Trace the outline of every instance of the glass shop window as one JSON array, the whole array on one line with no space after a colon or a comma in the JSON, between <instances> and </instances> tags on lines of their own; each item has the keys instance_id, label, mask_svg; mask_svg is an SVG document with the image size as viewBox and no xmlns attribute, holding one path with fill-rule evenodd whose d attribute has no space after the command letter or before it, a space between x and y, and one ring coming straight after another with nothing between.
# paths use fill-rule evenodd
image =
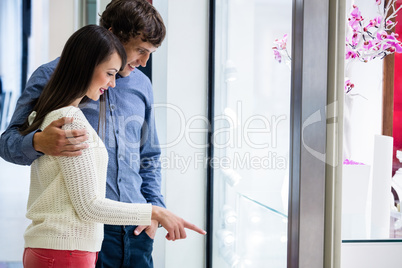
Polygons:
<instances>
[{"instance_id":1,"label":"glass shop window","mask_svg":"<svg viewBox=\"0 0 402 268\"><path fill-rule=\"evenodd\" d=\"M287 232L289 142L290 86L291 76L290 63L292 16L292 1L257 0L245 1L216 0L215 86L214 113L214 152L212 163L214 170L214 184L213 267L266 267L267 263L272 267L286 267L287 259Z\"/></svg>"},{"instance_id":2,"label":"glass shop window","mask_svg":"<svg viewBox=\"0 0 402 268\"><path fill-rule=\"evenodd\" d=\"M346 21L345 89L344 100L343 167L342 194L342 240L402 239L402 216L400 208L402 197L402 137L401 110L402 82L400 77L402 44L399 37L402 32L402 14L400 1L383 1L347 0Z\"/></svg>"}]
</instances>

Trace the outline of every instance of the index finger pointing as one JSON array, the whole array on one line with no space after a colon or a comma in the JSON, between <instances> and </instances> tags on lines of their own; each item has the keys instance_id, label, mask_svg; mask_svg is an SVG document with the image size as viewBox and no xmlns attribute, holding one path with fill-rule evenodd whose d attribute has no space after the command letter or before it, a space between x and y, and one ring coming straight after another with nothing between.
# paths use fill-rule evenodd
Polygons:
<instances>
[{"instance_id":1,"label":"index finger pointing","mask_svg":"<svg viewBox=\"0 0 402 268\"><path fill-rule=\"evenodd\" d=\"M184 227L188 229L192 230L201 234L204 235L206 234L206 231L200 228L193 224L186 221L184 223Z\"/></svg>"}]
</instances>

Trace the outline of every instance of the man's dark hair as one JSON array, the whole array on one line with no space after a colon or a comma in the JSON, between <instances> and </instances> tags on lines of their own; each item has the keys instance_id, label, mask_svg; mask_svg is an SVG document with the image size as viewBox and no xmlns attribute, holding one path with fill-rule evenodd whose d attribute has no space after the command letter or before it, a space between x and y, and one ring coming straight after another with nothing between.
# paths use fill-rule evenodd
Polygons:
<instances>
[{"instance_id":1,"label":"man's dark hair","mask_svg":"<svg viewBox=\"0 0 402 268\"><path fill-rule=\"evenodd\" d=\"M128 42L130 38L134 38L141 35L142 41L151 43L154 47L159 47L164 39L166 34L166 28L160 15L156 9L147 0L112 0L107 6L100 18L100 25L107 29L111 29L114 34L118 37L123 44Z\"/></svg>"}]
</instances>

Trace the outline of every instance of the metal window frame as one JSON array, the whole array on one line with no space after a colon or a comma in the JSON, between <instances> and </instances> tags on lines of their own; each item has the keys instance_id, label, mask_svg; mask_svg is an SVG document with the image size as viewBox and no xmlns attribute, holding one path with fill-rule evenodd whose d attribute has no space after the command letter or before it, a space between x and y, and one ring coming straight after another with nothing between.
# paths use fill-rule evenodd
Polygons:
<instances>
[{"instance_id":1,"label":"metal window frame","mask_svg":"<svg viewBox=\"0 0 402 268\"><path fill-rule=\"evenodd\" d=\"M291 143L290 178L288 236L288 267L312 268L324 267L325 245L326 163L327 124L326 116L328 77L329 0L316 1L312 0L293 0L293 25L291 101ZM313 115L320 115L320 120L309 121ZM312 147L315 154L312 153Z\"/></svg>"},{"instance_id":2,"label":"metal window frame","mask_svg":"<svg viewBox=\"0 0 402 268\"><path fill-rule=\"evenodd\" d=\"M214 106L215 84L215 26L216 10L215 8L216 0L209 0L209 34L208 47L209 51L208 62L208 76L207 111L208 119L210 123L210 130L207 139L208 144L207 153L207 160L208 164L207 167L206 206L206 230L208 234L206 238L206 268L213 268L213 226L214 198L213 200L214 192L214 174L211 160L213 156L214 152L213 141L212 143L214 128L214 114L215 104Z\"/></svg>"}]
</instances>

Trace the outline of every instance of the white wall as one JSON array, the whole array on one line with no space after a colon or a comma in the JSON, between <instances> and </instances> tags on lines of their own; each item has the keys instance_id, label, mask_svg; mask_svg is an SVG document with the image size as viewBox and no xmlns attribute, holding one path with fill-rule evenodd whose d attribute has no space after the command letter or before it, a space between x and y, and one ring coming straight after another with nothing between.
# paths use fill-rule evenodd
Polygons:
<instances>
[{"instance_id":1,"label":"white wall","mask_svg":"<svg viewBox=\"0 0 402 268\"><path fill-rule=\"evenodd\" d=\"M102 13L105 9L107 4L110 3L110 0L99 0L97 1L99 12L97 13L101 14L101 11Z\"/></svg>"},{"instance_id":2,"label":"white wall","mask_svg":"<svg viewBox=\"0 0 402 268\"><path fill-rule=\"evenodd\" d=\"M164 149L165 160L170 160L164 171L165 196L167 208L185 219L203 228L205 223L206 169L201 165L197 165L195 157L205 157L206 150L194 148L193 143L200 144L206 144L206 133L201 133L181 136L182 131L188 134L190 128L205 128L206 126L201 119L190 123L191 118L207 118L207 94L208 46L208 0L201 0L178 0L174 1L154 0L154 4L161 14L167 27L167 38L162 46L154 55L153 69L155 102L164 106L157 109L157 121L158 127L164 127L166 131L159 130L160 139L166 144L177 140L177 144ZM193 232L187 231L188 239L172 242L165 241L165 259L164 266L155 265L155 267L187 267L196 268L205 266L205 237ZM174 159L182 159L188 161L189 165L188 169L179 166L179 162ZM159 247L155 247L154 256L159 256ZM180 115L186 117L181 119Z\"/></svg>"},{"instance_id":3,"label":"white wall","mask_svg":"<svg viewBox=\"0 0 402 268\"><path fill-rule=\"evenodd\" d=\"M77 18L75 10L77 10L77 1L69 0L70 1L60 0L50 0L49 3L49 61L59 57L63 49L64 45L68 39L74 32L77 28L76 21Z\"/></svg>"},{"instance_id":4,"label":"white wall","mask_svg":"<svg viewBox=\"0 0 402 268\"><path fill-rule=\"evenodd\" d=\"M168 54L167 45L169 38L167 34L163 43L152 56L153 64L153 69L152 71L154 94L155 112L157 128L160 144L166 144L167 138L167 111L166 107L167 99L167 64ZM166 232L162 230L158 230L154 242L153 260L155 267L167 267L165 264L165 253L167 241L164 236L165 236ZM164 20L165 26L169 28L167 19L168 13L168 1L162 0L159 0L152 2L161 15ZM166 195L166 176L167 170L162 168L162 192L165 197ZM162 149L161 158L166 158L167 149Z\"/></svg>"},{"instance_id":5,"label":"white wall","mask_svg":"<svg viewBox=\"0 0 402 268\"><path fill-rule=\"evenodd\" d=\"M371 242L367 243L342 243L342 255L341 268L350 268L363 267L368 268L391 267L401 267L402 261L402 255L400 254L402 250L402 243L398 242Z\"/></svg>"},{"instance_id":6,"label":"white wall","mask_svg":"<svg viewBox=\"0 0 402 268\"><path fill-rule=\"evenodd\" d=\"M31 35L29 39L29 45L28 74L28 78L31 76L32 72L36 70L39 66L49 61L49 4L49 0L37 0L32 2L32 16Z\"/></svg>"}]
</instances>

